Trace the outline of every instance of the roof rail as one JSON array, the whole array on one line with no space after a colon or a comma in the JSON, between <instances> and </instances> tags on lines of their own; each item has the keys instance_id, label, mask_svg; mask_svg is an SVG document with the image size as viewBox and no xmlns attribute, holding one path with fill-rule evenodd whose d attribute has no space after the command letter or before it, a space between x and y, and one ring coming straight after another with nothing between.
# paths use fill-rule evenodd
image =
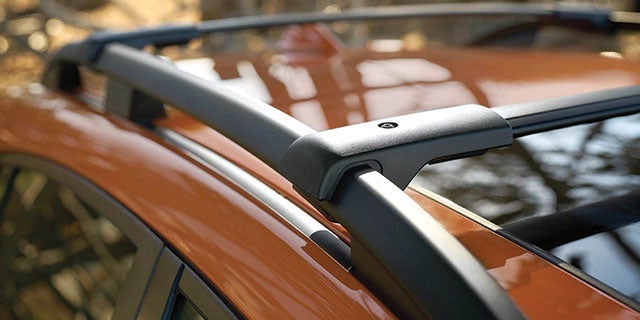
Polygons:
<instances>
[{"instance_id":1,"label":"roof rail","mask_svg":"<svg viewBox=\"0 0 640 320\"><path fill-rule=\"evenodd\" d=\"M96 37L63 48L47 69L44 83L54 89L71 91L79 85L77 65L87 65L108 75L110 79L105 105L108 110L147 125L155 117L163 113L164 104L175 106L215 129L252 153L288 178L298 190L330 217L341 223L353 235L351 252L354 274L378 294L391 309L402 317L519 319L523 316L504 291L467 250L397 186L404 187L423 164L476 154L494 148L510 144L514 135L518 136L548 127L557 127L575 123L572 118L579 116L580 122L639 111L640 86L557 100L563 102L540 114L523 105L516 114L501 108L496 112L474 105L432 111L320 132L315 131L271 106L252 98L234 93L214 83L209 83L177 69L169 62L120 42L124 42L139 47L147 42L166 43L154 38L162 28L134 32L135 42L121 41L124 36L115 36L106 42L96 41ZM320 172L309 179L302 174L307 172ZM75 74L68 76L61 72L65 70L76 70ZM192 31L187 27L182 29L188 38ZM567 120L555 121L559 114ZM599 110L600 105L606 107L606 113ZM173 41L185 40L178 35ZM343 142L345 132L350 138ZM392 232L393 236L380 236Z\"/></svg>"}]
</instances>

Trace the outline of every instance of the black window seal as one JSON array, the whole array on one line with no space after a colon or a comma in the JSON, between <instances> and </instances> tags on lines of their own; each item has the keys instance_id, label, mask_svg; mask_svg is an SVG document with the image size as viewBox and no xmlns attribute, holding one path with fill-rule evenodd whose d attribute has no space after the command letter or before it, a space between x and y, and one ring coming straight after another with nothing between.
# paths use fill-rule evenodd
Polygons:
<instances>
[{"instance_id":1,"label":"black window seal","mask_svg":"<svg viewBox=\"0 0 640 320\"><path fill-rule=\"evenodd\" d=\"M3 220L5 210L8 203L13 192L13 189L16 177L19 175L20 169L14 166L7 167L10 171L9 176L6 181L6 185L4 193L0 201L0 220Z\"/></svg>"},{"instance_id":2,"label":"black window seal","mask_svg":"<svg viewBox=\"0 0 640 320\"><path fill-rule=\"evenodd\" d=\"M137 320L148 320L167 319L170 314L172 305L173 305L179 277L183 268L183 265L176 255L165 247L159 257L158 262L149 282L148 292L145 296L141 304L140 310L137 316Z\"/></svg>"},{"instance_id":3,"label":"black window seal","mask_svg":"<svg viewBox=\"0 0 640 320\"><path fill-rule=\"evenodd\" d=\"M71 190L80 198L120 229L127 238L133 242L137 249L133 264L127 275L127 279L119 295L113 315L113 319L132 319L136 317L141 302L147 288L149 278L153 271L162 248L162 241L129 210L103 190L78 174L67 168L51 161L33 155L14 153L1 153L0 158L0 164L12 166L18 168L33 169Z\"/></svg>"},{"instance_id":4,"label":"black window seal","mask_svg":"<svg viewBox=\"0 0 640 320\"><path fill-rule=\"evenodd\" d=\"M228 303L223 295L219 294L190 267L166 246L162 252L158 263L149 285L149 292L145 297L138 315L137 319L144 320L170 319L177 297L183 295L208 319L244 319L240 312L235 309L232 304Z\"/></svg>"},{"instance_id":5,"label":"black window seal","mask_svg":"<svg viewBox=\"0 0 640 320\"><path fill-rule=\"evenodd\" d=\"M192 269L185 265L178 283L178 290L208 319L219 319L236 320L240 319L217 294L214 293L209 287Z\"/></svg>"}]
</instances>

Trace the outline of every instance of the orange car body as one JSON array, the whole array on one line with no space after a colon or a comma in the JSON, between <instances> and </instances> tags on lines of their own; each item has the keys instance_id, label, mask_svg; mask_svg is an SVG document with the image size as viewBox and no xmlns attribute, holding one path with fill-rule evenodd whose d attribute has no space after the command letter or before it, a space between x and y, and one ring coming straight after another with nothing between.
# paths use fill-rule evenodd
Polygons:
<instances>
[{"instance_id":1,"label":"orange car body","mask_svg":"<svg viewBox=\"0 0 640 320\"><path fill-rule=\"evenodd\" d=\"M132 211L213 286L246 318L271 318L363 319L396 317L363 284L313 242L285 221L276 213L219 173L192 159L145 129L116 116L94 110L77 97L58 93L33 85L4 95L0 100L0 151L3 155L27 154L56 163L84 177L112 196ZM363 49L313 53L297 58L289 51L243 56L215 56L215 71L223 81L238 77L237 64L249 62L271 98L269 103L318 129L332 128L377 118L458 104L475 103L494 106L636 84L640 84L639 65L627 60L592 54L528 52L510 50L429 48L423 51L374 52ZM640 319L639 313L606 293L495 233L497 227L447 200L414 185L405 191L465 246L500 284L526 316L533 319ZM160 128L169 128L209 148L251 174L289 199L348 243L350 237L340 226L329 221L291 187L289 182L258 159L214 130L177 111L170 111L167 117L155 123ZM295 79L277 79L272 71L278 67L287 67L308 74L315 85L315 92L291 97ZM427 79L415 74L406 64L441 70L441 78ZM375 79L376 65L382 65L393 78ZM399 108L388 108L389 101L399 101ZM345 76L340 82L334 77L337 73ZM368 79L362 78L362 72L370 72ZM285 65L278 57L288 59Z\"/></svg>"}]
</instances>

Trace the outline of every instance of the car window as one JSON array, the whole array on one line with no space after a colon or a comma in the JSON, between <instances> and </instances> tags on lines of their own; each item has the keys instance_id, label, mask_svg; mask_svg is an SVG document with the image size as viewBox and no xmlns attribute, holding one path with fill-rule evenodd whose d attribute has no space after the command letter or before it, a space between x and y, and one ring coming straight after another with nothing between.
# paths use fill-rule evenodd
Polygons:
<instances>
[{"instance_id":1,"label":"car window","mask_svg":"<svg viewBox=\"0 0 640 320\"><path fill-rule=\"evenodd\" d=\"M34 170L21 169L6 197L5 209L0 217L0 278L2 282L0 289L0 319L111 319L117 299L124 285L127 274L133 263L136 247L115 225L82 200L72 191ZM10 175L4 170L1 177Z\"/></svg>"},{"instance_id":2,"label":"car window","mask_svg":"<svg viewBox=\"0 0 640 320\"><path fill-rule=\"evenodd\" d=\"M175 303L173 307L170 319L173 320L204 320L205 318L198 310L192 302L187 299L184 295L180 294L176 299Z\"/></svg>"},{"instance_id":3,"label":"car window","mask_svg":"<svg viewBox=\"0 0 640 320\"><path fill-rule=\"evenodd\" d=\"M575 126L536 134L521 138L509 148L490 152L483 156L463 159L425 167L413 183L444 196L480 215L521 238L522 233L514 231L527 229L540 232L539 239L546 238L544 243L536 242L532 243L640 303L640 224L638 220L638 195L640 191L640 115L631 115L606 120L602 122ZM596 223L590 230L601 230L589 236L587 232L577 240L569 234L579 232L577 220L564 230L557 229L563 219L570 216L589 217ZM608 230L600 225L613 225L620 217L629 222ZM549 244L551 240L560 238L566 241Z\"/></svg>"}]
</instances>

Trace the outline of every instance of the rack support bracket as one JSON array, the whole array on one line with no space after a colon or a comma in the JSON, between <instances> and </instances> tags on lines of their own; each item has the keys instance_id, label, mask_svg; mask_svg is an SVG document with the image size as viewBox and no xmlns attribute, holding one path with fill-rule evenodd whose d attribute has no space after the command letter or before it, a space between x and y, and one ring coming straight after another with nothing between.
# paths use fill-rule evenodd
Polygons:
<instances>
[{"instance_id":1,"label":"rack support bracket","mask_svg":"<svg viewBox=\"0 0 640 320\"><path fill-rule=\"evenodd\" d=\"M403 190L425 164L482 154L489 149L510 145L514 139L510 124L503 118L488 108L478 105L465 105L456 107L428 111L363 123L345 127L309 134L297 139L286 151L279 165L280 172L303 191L321 200L329 199L342 176L350 169L362 166L368 166L379 172Z\"/></svg>"}]
</instances>

